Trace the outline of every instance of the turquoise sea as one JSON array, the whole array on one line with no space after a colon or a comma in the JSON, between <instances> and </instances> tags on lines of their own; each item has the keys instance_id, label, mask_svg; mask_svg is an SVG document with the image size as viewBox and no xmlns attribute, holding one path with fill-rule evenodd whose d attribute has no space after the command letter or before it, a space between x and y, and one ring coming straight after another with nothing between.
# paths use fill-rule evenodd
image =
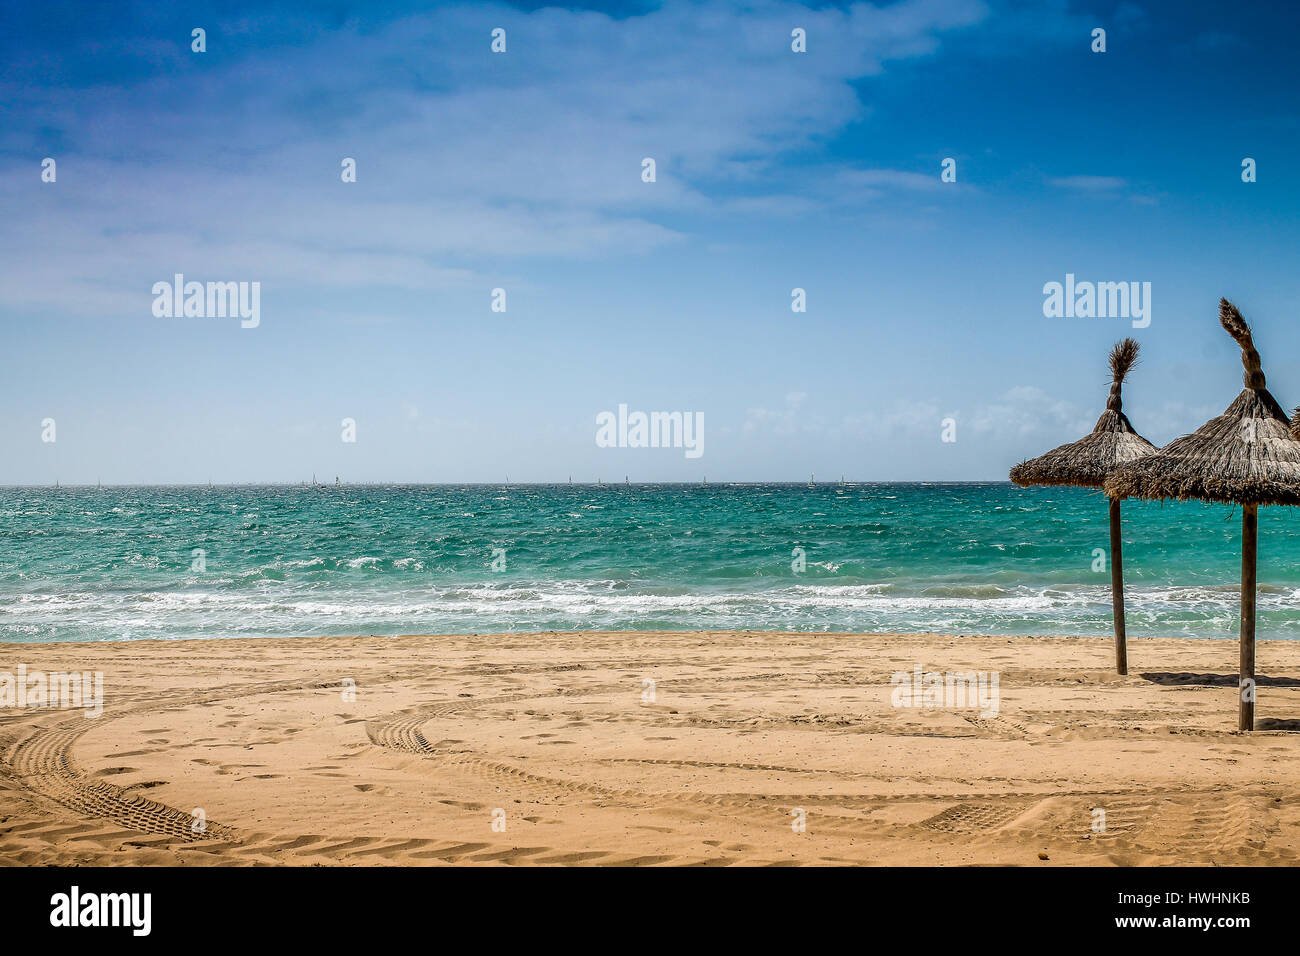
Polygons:
<instances>
[{"instance_id":1,"label":"turquoise sea","mask_svg":"<svg viewBox=\"0 0 1300 956\"><path fill-rule=\"evenodd\" d=\"M1106 502L1098 493L1073 489L1019 489L1007 484L826 484L657 485L32 488L0 488L0 640L26 642L154 638L522 631L549 629L757 629L1109 635L1109 574L1098 570L1095 549L1109 548ZM1236 634L1240 512L1219 505L1129 502L1124 504L1130 635L1232 636ZM1259 633L1262 638L1300 638L1300 517L1290 509L1260 509Z\"/></svg>"}]
</instances>

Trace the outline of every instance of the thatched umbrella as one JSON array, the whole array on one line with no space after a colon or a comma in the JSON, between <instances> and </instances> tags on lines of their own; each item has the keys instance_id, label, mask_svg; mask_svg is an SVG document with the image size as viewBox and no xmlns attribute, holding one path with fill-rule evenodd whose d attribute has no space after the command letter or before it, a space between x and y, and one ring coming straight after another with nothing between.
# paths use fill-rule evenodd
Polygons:
<instances>
[{"instance_id":1,"label":"thatched umbrella","mask_svg":"<svg viewBox=\"0 0 1300 956\"><path fill-rule=\"evenodd\" d=\"M1023 462L1010 470L1010 480L1019 485L1055 485L1100 487L1116 467L1153 453L1157 448L1137 433L1122 410L1121 390L1123 381L1137 359L1140 345L1131 338L1127 338L1114 345L1109 357L1112 380L1107 406L1090 434L1079 440L1056 448L1037 458ZM1121 517L1119 499L1112 497L1109 502L1111 579L1117 674L1127 675L1127 660L1122 561Z\"/></svg>"},{"instance_id":2,"label":"thatched umbrella","mask_svg":"<svg viewBox=\"0 0 1300 956\"><path fill-rule=\"evenodd\" d=\"M1257 511L1259 504L1300 505L1300 444L1284 411L1265 386L1265 378L1249 327L1237 309L1225 299L1220 300L1220 321L1242 348L1245 388L1222 415L1206 423L1192 434L1176 439L1155 455L1118 469L1105 484L1106 493L1116 497L1195 499L1240 504L1243 512L1239 683L1240 687L1239 730L1254 730L1255 624L1257 541Z\"/></svg>"}]
</instances>

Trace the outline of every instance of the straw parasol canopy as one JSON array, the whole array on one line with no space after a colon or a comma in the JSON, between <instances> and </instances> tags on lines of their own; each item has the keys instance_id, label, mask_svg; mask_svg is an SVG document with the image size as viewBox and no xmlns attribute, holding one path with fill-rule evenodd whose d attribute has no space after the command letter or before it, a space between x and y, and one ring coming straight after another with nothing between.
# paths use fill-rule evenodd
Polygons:
<instances>
[{"instance_id":1,"label":"straw parasol canopy","mask_svg":"<svg viewBox=\"0 0 1300 956\"><path fill-rule=\"evenodd\" d=\"M1126 338L1114 346L1109 357L1112 381L1107 405L1092 432L1080 440L1060 446L1038 457L1021 463L1010 470L1010 481L1022 486L1041 485L1099 487L1117 466L1156 452L1156 447L1137 433L1122 409L1122 385L1130 369L1135 366L1140 346L1133 338Z\"/></svg>"},{"instance_id":2,"label":"straw parasol canopy","mask_svg":"<svg viewBox=\"0 0 1300 956\"><path fill-rule=\"evenodd\" d=\"M1265 386L1265 378L1249 327L1236 307L1223 298L1220 305L1220 321L1242 348L1245 387L1224 413L1193 432L1168 444L1158 455L1118 472L1106 486L1108 492L1121 497L1196 499L1222 503L1300 505L1300 443L1293 434L1290 419Z\"/></svg>"},{"instance_id":3,"label":"straw parasol canopy","mask_svg":"<svg viewBox=\"0 0 1300 956\"><path fill-rule=\"evenodd\" d=\"M1260 504L1300 505L1300 443L1285 412L1266 387L1265 378L1250 328L1234 305L1221 298L1220 322L1242 349L1245 388L1224 413L1190 434L1175 440L1158 453L1117 469L1103 487L1113 497L1193 499L1242 505L1243 512L1241 612L1240 730L1253 730L1255 690L1254 672L1257 509Z\"/></svg>"},{"instance_id":4,"label":"straw parasol canopy","mask_svg":"<svg viewBox=\"0 0 1300 956\"><path fill-rule=\"evenodd\" d=\"M1157 448L1137 433L1122 409L1122 384L1137 360L1140 345L1131 337L1115 344L1109 356L1112 381L1107 405L1092 432L1080 440L1060 446L1036 458L1023 462L1011 469L1009 478L1018 486L1039 485L1100 487L1116 467L1154 453ZM1119 675L1127 675L1127 656L1123 582L1121 521L1119 500L1112 497L1110 503L1110 553L1113 617L1116 642L1116 670Z\"/></svg>"}]
</instances>

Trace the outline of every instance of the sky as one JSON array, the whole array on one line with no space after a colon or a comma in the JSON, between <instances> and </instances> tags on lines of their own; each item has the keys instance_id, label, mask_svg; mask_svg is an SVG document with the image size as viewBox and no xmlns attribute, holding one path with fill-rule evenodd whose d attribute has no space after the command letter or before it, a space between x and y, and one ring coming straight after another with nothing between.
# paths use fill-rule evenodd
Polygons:
<instances>
[{"instance_id":1,"label":"sky","mask_svg":"<svg viewBox=\"0 0 1300 956\"><path fill-rule=\"evenodd\" d=\"M1300 191L1299 64L1292 51L1300 9L1279 4L914 0L892 3L684 2L566 7L494 4L229 2L4 4L0 24L0 484L328 482L634 481L1003 480L1012 464L1090 431L1107 398L1107 350L1126 334L1140 340L1143 358L1125 388L1125 410L1140 433L1160 445L1220 413L1242 388L1239 350L1217 324L1218 297L1230 297L1254 326L1270 388L1287 408L1300 402ZM154 287L182 273L187 281L259 283L257 327L228 316L156 316ZM597 417L619 409L703 416L703 451L598 445ZM1045 316L1045 283L1150 282L1150 319Z\"/></svg>"}]
</instances>

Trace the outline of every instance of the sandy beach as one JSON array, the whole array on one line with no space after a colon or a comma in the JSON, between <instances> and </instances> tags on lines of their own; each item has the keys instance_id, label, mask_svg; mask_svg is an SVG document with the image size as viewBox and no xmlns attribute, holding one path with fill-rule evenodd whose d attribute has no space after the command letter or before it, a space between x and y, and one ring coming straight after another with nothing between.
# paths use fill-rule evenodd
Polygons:
<instances>
[{"instance_id":1,"label":"sandy beach","mask_svg":"<svg viewBox=\"0 0 1300 956\"><path fill-rule=\"evenodd\" d=\"M1148 639L1130 642L1131 676L1113 675L1111 640L1096 638L793 634L739 632L562 633L496 635L156 641L0 646L0 670L103 671L103 714L45 708L0 710L0 864L376 865L505 864L671 865L1012 864L1020 865L1295 864L1300 834L1300 773L1293 730L1300 727L1300 642L1262 642L1257 733L1235 733L1235 640ZM997 672L999 697L996 715L970 707L895 707L892 674L922 670Z\"/></svg>"}]
</instances>

